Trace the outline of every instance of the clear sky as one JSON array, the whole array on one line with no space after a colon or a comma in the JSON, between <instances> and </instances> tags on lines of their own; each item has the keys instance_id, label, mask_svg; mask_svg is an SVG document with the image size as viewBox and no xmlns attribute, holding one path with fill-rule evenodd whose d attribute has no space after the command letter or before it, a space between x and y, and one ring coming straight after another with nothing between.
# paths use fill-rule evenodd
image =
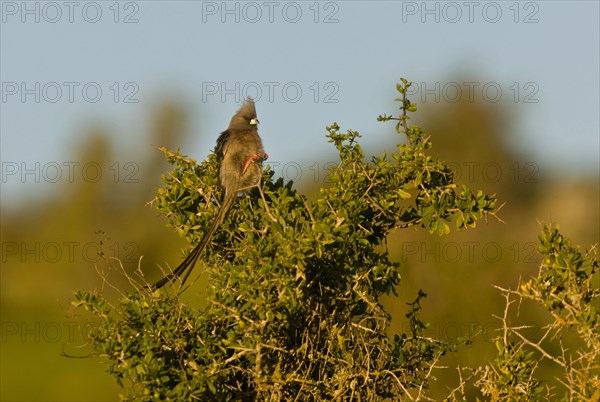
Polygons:
<instances>
[{"instance_id":1,"label":"clear sky","mask_svg":"<svg viewBox=\"0 0 600 402\"><path fill-rule=\"evenodd\" d=\"M517 105L517 131L510 134L516 145L541 165L573 173L599 172L599 2L591 1L478 2L346 1L322 2L121 1L73 2L1 1L1 119L2 201L10 204L30 196L43 197L45 168L59 165L65 178L83 127L98 121L114 131L117 148L150 147L143 131L147 128L150 107L166 96L179 96L190 104L192 115L192 127L197 139L181 150L199 160L205 157L245 95L256 96L263 141L272 161L282 165L295 161L307 166L326 155L324 126L336 121L345 129L350 128L363 132L367 143L385 142L376 115L396 111L394 86L401 76L417 82L416 103L433 102L454 96L452 80L460 75L491 101ZM38 170L39 182L34 173L22 177L21 169Z\"/></svg>"}]
</instances>

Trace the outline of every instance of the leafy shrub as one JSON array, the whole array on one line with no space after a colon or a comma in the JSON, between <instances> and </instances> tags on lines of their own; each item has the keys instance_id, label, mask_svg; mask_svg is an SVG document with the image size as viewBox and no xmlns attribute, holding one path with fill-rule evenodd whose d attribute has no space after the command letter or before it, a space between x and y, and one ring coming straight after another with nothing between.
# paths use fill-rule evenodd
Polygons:
<instances>
[{"instance_id":1,"label":"leafy shrub","mask_svg":"<svg viewBox=\"0 0 600 402\"><path fill-rule=\"evenodd\" d=\"M437 359L456 345L422 335L426 325L419 317L422 292L408 306L409 332L389 335L390 315L379 302L382 295L395 295L400 279L400 266L388 259L386 239L391 230L419 227L440 235L448 234L452 225L459 229L475 226L479 219L495 213L496 198L454 183L452 170L443 162L427 155L433 144L419 127L408 124L409 116L417 107L405 97L410 84L404 79L397 86L401 113L397 116L379 116L379 121L396 121L396 132L402 135L394 152L365 160L356 130L343 133L336 122L327 128L327 137L339 153L339 163L328 171L328 186L321 188L315 201L309 201L281 178L273 183L271 170L265 172L264 191L277 222L269 220L258 197L240 198L200 258L208 276L207 307L185 305L173 290L148 291L144 275L126 275L136 291L122 293L118 303L111 303L101 294L79 290L73 304L92 312L100 324L87 334L91 345L108 363L108 370L122 385L129 385L127 399L136 400L276 401L347 400L375 401L403 396L424 397ZM168 220L170 225L195 244L217 214L220 195L214 154L198 165L178 152L162 149L174 167L155 196L154 205Z\"/></svg>"}]
</instances>

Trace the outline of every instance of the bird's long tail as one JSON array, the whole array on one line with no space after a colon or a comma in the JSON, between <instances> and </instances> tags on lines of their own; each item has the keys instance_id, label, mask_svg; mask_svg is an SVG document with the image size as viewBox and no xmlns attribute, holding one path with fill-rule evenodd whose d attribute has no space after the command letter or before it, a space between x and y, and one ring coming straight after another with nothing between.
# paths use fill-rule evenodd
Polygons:
<instances>
[{"instance_id":1,"label":"bird's long tail","mask_svg":"<svg viewBox=\"0 0 600 402\"><path fill-rule=\"evenodd\" d=\"M226 193L218 215L204 235L199 243L177 267L172 273L166 276L154 284L155 289L161 288L164 285L185 273L182 281L182 285L185 283L194 267L200 255L210 240L212 236L224 219L235 200L236 196L236 192Z\"/></svg>"}]
</instances>

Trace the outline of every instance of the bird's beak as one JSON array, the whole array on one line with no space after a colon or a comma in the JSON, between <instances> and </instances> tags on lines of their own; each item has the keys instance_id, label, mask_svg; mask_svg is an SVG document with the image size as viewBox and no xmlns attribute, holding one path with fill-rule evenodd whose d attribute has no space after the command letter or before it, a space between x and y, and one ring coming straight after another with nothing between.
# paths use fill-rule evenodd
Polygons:
<instances>
[{"instance_id":1,"label":"bird's beak","mask_svg":"<svg viewBox=\"0 0 600 402\"><path fill-rule=\"evenodd\" d=\"M250 120L250 125L258 125L259 123L258 119L256 118L254 118Z\"/></svg>"}]
</instances>

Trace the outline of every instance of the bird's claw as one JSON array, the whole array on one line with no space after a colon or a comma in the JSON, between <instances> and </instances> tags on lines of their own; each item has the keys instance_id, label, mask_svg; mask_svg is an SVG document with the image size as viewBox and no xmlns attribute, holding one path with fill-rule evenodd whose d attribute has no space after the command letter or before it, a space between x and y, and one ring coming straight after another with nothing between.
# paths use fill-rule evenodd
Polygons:
<instances>
[{"instance_id":1,"label":"bird's claw","mask_svg":"<svg viewBox=\"0 0 600 402\"><path fill-rule=\"evenodd\" d=\"M258 160L262 161L268 159L268 154L264 153L266 152L261 152L261 154L260 155L256 154L252 154L249 156L244 164L243 169L243 173L247 170L248 166L253 162Z\"/></svg>"}]
</instances>

